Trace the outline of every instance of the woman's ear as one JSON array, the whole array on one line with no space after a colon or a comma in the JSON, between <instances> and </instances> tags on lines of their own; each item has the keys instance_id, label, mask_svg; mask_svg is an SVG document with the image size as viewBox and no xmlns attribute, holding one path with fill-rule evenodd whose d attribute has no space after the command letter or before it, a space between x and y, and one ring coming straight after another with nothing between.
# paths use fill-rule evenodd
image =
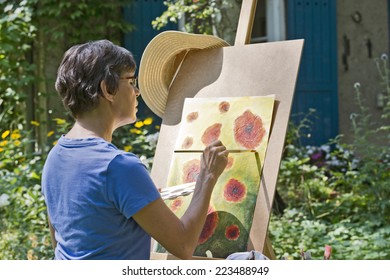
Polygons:
<instances>
[{"instance_id":1,"label":"woman's ear","mask_svg":"<svg viewBox=\"0 0 390 280\"><path fill-rule=\"evenodd\" d=\"M114 98L114 95L108 92L107 85L105 81L103 81L105 80L101 81L100 86L104 98L111 102L113 102Z\"/></svg>"}]
</instances>

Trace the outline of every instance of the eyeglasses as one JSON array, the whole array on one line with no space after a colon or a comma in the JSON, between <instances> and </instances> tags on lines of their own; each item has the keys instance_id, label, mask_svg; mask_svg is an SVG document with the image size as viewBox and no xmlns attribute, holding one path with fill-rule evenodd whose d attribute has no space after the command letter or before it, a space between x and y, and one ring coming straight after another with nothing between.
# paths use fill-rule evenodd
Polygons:
<instances>
[{"instance_id":1,"label":"eyeglasses","mask_svg":"<svg viewBox=\"0 0 390 280\"><path fill-rule=\"evenodd\" d=\"M136 76L132 77L127 77L119 78L125 80L129 80L130 84L134 87L137 87L138 85L138 80Z\"/></svg>"}]
</instances>

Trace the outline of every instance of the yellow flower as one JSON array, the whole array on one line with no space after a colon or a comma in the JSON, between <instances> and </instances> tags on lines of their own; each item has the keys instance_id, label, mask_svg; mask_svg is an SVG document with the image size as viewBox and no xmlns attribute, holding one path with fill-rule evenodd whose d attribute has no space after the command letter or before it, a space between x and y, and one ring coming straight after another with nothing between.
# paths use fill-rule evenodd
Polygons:
<instances>
[{"instance_id":1,"label":"yellow flower","mask_svg":"<svg viewBox=\"0 0 390 280\"><path fill-rule=\"evenodd\" d=\"M16 131L13 131L11 135L11 139L15 140L20 138L22 136L20 135L18 130L14 130Z\"/></svg>"},{"instance_id":2,"label":"yellow flower","mask_svg":"<svg viewBox=\"0 0 390 280\"><path fill-rule=\"evenodd\" d=\"M56 145L58 141L54 141L53 144L54 147Z\"/></svg>"},{"instance_id":3,"label":"yellow flower","mask_svg":"<svg viewBox=\"0 0 390 280\"><path fill-rule=\"evenodd\" d=\"M130 152L128 151L132 150L133 147L130 145L126 145L128 146L124 146L124 151L126 152Z\"/></svg>"},{"instance_id":4,"label":"yellow flower","mask_svg":"<svg viewBox=\"0 0 390 280\"><path fill-rule=\"evenodd\" d=\"M144 125L151 125L153 121L154 120L150 117L148 118L146 118L143 122Z\"/></svg>"},{"instance_id":5,"label":"yellow flower","mask_svg":"<svg viewBox=\"0 0 390 280\"><path fill-rule=\"evenodd\" d=\"M141 121L136 122L134 125L136 128L140 128L145 124Z\"/></svg>"},{"instance_id":6,"label":"yellow flower","mask_svg":"<svg viewBox=\"0 0 390 280\"><path fill-rule=\"evenodd\" d=\"M2 135L2 139L4 139L10 134L10 130L7 130L3 132Z\"/></svg>"},{"instance_id":7,"label":"yellow flower","mask_svg":"<svg viewBox=\"0 0 390 280\"><path fill-rule=\"evenodd\" d=\"M36 260L37 258L34 254L34 252L31 248L29 251L28 249L27 255L27 259L30 260Z\"/></svg>"},{"instance_id":8,"label":"yellow flower","mask_svg":"<svg viewBox=\"0 0 390 280\"><path fill-rule=\"evenodd\" d=\"M38 122L33 120L33 121L30 122L31 124L35 126L39 126L41 124Z\"/></svg>"},{"instance_id":9,"label":"yellow flower","mask_svg":"<svg viewBox=\"0 0 390 280\"><path fill-rule=\"evenodd\" d=\"M8 141L6 140L4 140L0 142L0 146L3 147L7 145Z\"/></svg>"},{"instance_id":10,"label":"yellow flower","mask_svg":"<svg viewBox=\"0 0 390 280\"><path fill-rule=\"evenodd\" d=\"M161 128L159 127L161 126L157 125L154 127L158 130Z\"/></svg>"},{"instance_id":11,"label":"yellow flower","mask_svg":"<svg viewBox=\"0 0 390 280\"><path fill-rule=\"evenodd\" d=\"M2 148L0 148L0 152L4 151L4 149ZM0 167L1 167L1 166L0 165Z\"/></svg>"},{"instance_id":12,"label":"yellow flower","mask_svg":"<svg viewBox=\"0 0 390 280\"><path fill-rule=\"evenodd\" d=\"M67 122L63 119L59 118L54 118L55 122L56 120L57 125L65 124Z\"/></svg>"},{"instance_id":13,"label":"yellow flower","mask_svg":"<svg viewBox=\"0 0 390 280\"><path fill-rule=\"evenodd\" d=\"M141 130L133 128L134 129L130 129L130 132L136 134L140 134L143 132Z\"/></svg>"},{"instance_id":14,"label":"yellow flower","mask_svg":"<svg viewBox=\"0 0 390 280\"><path fill-rule=\"evenodd\" d=\"M50 246L51 244L50 240L47 238L46 237L43 241L43 244L47 246Z\"/></svg>"},{"instance_id":15,"label":"yellow flower","mask_svg":"<svg viewBox=\"0 0 390 280\"><path fill-rule=\"evenodd\" d=\"M33 234L32 234L28 236L28 239L32 241L37 240L37 236Z\"/></svg>"},{"instance_id":16,"label":"yellow flower","mask_svg":"<svg viewBox=\"0 0 390 280\"><path fill-rule=\"evenodd\" d=\"M15 140L14 143L15 146L20 146L21 142L19 140Z\"/></svg>"},{"instance_id":17,"label":"yellow flower","mask_svg":"<svg viewBox=\"0 0 390 280\"><path fill-rule=\"evenodd\" d=\"M53 129L51 132L50 130L47 134L48 137L52 136L54 133Z\"/></svg>"}]
</instances>

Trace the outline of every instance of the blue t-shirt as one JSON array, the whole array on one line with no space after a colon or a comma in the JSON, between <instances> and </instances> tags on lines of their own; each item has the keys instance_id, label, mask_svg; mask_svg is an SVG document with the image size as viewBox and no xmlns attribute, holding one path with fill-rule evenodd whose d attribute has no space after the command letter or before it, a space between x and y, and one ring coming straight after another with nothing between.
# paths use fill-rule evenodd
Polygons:
<instances>
[{"instance_id":1,"label":"blue t-shirt","mask_svg":"<svg viewBox=\"0 0 390 280\"><path fill-rule=\"evenodd\" d=\"M43 170L42 181L42 191L47 205L49 217L55 231L57 246L55 250L55 259L149 259L151 238L132 218L134 214L150 203L156 200L160 195L151 179L147 169L135 155L120 150L110 143L100 138L76 139L61 137L49 154Z\"/></svg>"}]
</instances>

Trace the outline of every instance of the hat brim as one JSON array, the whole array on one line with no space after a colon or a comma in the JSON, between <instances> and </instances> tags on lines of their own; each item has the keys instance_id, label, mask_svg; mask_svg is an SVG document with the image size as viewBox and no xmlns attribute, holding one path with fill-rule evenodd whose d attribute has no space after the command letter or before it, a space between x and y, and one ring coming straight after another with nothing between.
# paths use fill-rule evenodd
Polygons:
<instances>
[{"instance_id":1,"label":"hat brim","mask_svg":"<svg viewBox=\"0 0 390 280\"><path fill-rule=\"evenodd\" d=\"M142 56L139 68L139 88L143 99L148 107L159 117L163 116L165 109L169 91L169 87L173 79L176 72L178 63L174 59L184 51L215 48L230 46L227 42L215 36L199 34L193 34L177 31L165 31L154 37L146 47Z\"/></svg>"}]
</instances>

